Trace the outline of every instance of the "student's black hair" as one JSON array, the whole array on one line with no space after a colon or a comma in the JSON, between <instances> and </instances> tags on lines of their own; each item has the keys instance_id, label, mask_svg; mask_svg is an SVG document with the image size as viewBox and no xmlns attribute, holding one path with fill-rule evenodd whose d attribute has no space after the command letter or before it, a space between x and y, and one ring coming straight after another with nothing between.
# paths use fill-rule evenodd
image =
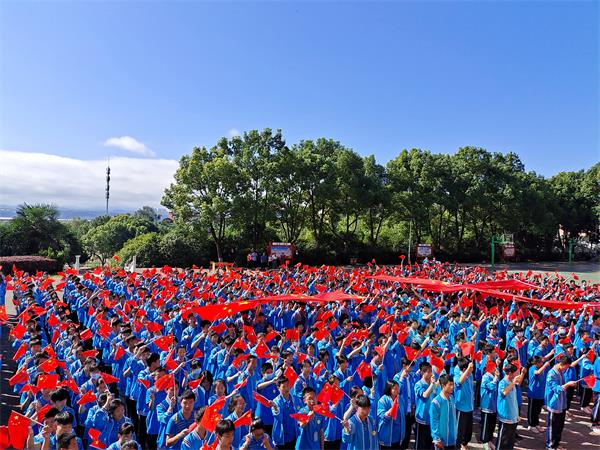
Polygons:
<instances>
[{"instance_id":1,"label":"student's black hair","mask_svg":"<svg viewBox=\"0 0 600 450\"><path fill-rule=\"evenodd\" d=\"M68 411L62 411L64 412L59 412L55 417L55 421L57 424L64 425L68 425L73 423L74 418L73 414Z\"/></svg>"},{"instance_id":2,"label":"student's black hair","mask_svg":"<svg viewBox=\"0 0 600 450\"><path fill-rule=\"evenodd\" d=\"M49 409L44 416L44 420L56 417L60 412L57 408L53 407Z\"/></svg>"},{"instance_id":3,"label":"student's black hair","mask_svg":"<svg viewBox=\"0 0 600 450\"><path fill-rule=\"evenodd\" d=\"M187 390L182 394L181 399L182 400L186 400L190 399L195 401L196 400L196 396L194 392L191 390Z\"/></svg>"},{"instance_id":4,"label":"student's black hair","mask_svg":"<svg viewBox=\"0 0 600 450\"><path fill-rule=\"evenodd\" d=\"M510 374L515 372L518 370L516 366L510 363L506 365L505 364L504 371L506 374Z\"/></svg>"},{"instance_id":5,"label":"student's black hair","mask_svg":"<svg viewBox=\"0 0 600 450\"><path fill-rule=\"evenodd\" d=\"M563 364L571 364L572 361L570 357L564 354L558 358L557 359L557 363L562 365Z\"/></svg>"},{"instance_id":6,"label":"student's black hair","mask_svg":"<svg viewBox=\"0 0 600 450\"><path fill-rule=\"evenodd\" d=\"M131 423L127 422L121 425L118 431L119 436L120 435L133 434L135 430L135 426Z\"/></svg>"},{"instance_id":7,"label":"student's black hair","mask_svg":"<svg viewBox=\"0 0 600 450\"><path fill-rule=\"evenodd\" d=\"M250 432L252 432L259 429L263 429L264 431L264 425L263 421L259 418L257 418L253 420L250 426Z\"/></svg>"},{"instance_id":8,"label":"student's black hair","mask_svg":"<svg viewBox=\"0 0 600 450\"><path fill-rule=\"evenodd\" d=\"M160 355L157 353L152 353L146 358L146 362L145 360L147 366L150 367L150 366L153 362L160 361Z\"/></svg>"},{"instance_id":9,"label":"student's black hair","mask_svg":"<svg viewBox=\"0 0 600 450\"><path fill-rule=\"evenodd\" d=\"M349 395L351 399L354 398L355 398L359 395L363 394L363 392L361 388L357 386L353 386L350 390L350 395Z\"/></svg>"},{"instance_id":10,"label":"student's black hair","mask_svg":"<svg viewBox=\"0 0 600 450\"><path fill-rule=\"evenodd\" d=\"M342 355L338 355L336 358L337 365L338 364L340 364L348 362L348 358L346 356Z\"/></svg>"},{"instance_id":11,"label":"student's black hair","mask_svg":"<svg viewBox=\"0 0 600 450\"><path fill-rule=\"evenodd\" d=\"M233 432L235 429L234 422L228 419L223 419L225 420L222 420L217 423L215 431L216 435L220 437L229 432Z\"/></svg>"},{"instance_id":12,"label":"student's black hair","mask_svg":"<svg viewBox=\"0 0 600 450\"><path fill-rule=\"evenodd\" d=\"M77 439L77 435L74 433L61 433L57 438L56 445L56 449L59 450L64 450L68 449L72 441Z\"/></svg>"},{"instance_id":13,"label":"student's black hair","mask_svg":"<svg viewBox=\"0 0 600 450\"><path fill-rule=\"evenodd\" d=\"M111 400L109 405L107 409L108 413L112 416L117 408L121 406L125 407L125 404L121 399L115 398Z\"/></svg>"},{"instance_id":14,"label":"student's black hair","mask_svg":"<svg viewBox=\"0 0 600 450\"><path fill-rule=\"evenodd\" d=\"M264 362L261 366L261 373L265 374L267 370L272 369L273 369L273 366L271 362Z\"/></svg>"},{"instance_id":15,"label":"student's black hair","mask_svg":"<svg viewBox=\"0 0 600 450\"><path fill-rule=\"evenodd\" d=\"M425 361L424 361L419 364L419 369L422 373L423 370L431 369L431 365L429 362Z\"/></svg>"},{"instance_id":16,"label":"student's black hair","mask_svg":"<svg viewBox=\"0 0 600 450\"><path fill-rule=\"evenodd\" d=\"M438 380L440 386L444 386L449 383L453 383L453 379L450 375L446 374L441 374Z\"/></svg>"},{"instance_id":17,"label":"student's black hair","mask_svg":"<svg viewBox=\"0 0 600 450\"><path fill-rule=\"evenodd\" d=\"M457 363L458 366L461 371L465 370L469 366L470 362L467 358L461 357L459 357Z\"/></svg>"},{"instance_id":18,"label":"student's black hair","mask_svg":"<svg viewBox=\"0 0 600 450\"><path fill-rule=\"evenodd\" d=\"M392 390L394 386L398 386L398 383L395 381L391 380L387 380L384 387L383 392L384 396L385 395L391 396Z\"/></svg>"},{"instance_id":19,"label":"student's black hair","mask_svg":"<svg viewBox=\"0 0 600 450\"><path fill-rule=\"evenodd\" d=\"M313 388L309 386L306 386L302 391L302 397L303 399L305 395L312 392L314 393L315 392Z\"/></svg>"},{"instance_id":20,"label":"student's black hair","mask_svg":"<svg viewBox=\"0 0 600 450\"><path fill-rule=\"evenodd\" d=\"M281 376L283 377L278 378L276 383L277 387L279 387L283 384L290 381L289 380L287 377Z\"/></svg>"},{"instance_id":21,"label":"student's black hair","mask_svg":"<svg viewBox=\"0 0 600 450\"><path fill-rule=\"evenodd\" d=\"M69 396L69 394L67 390L63 388L59 388L51 392L50 397L51 401L54 402L59 401L68 400Z\"/></svg>"},{"instance_id":22,"label":"student's black hair","mask_svg":"<svg viewBox=\"0 0 600 450\"><path fill-rule=\"evenodd\" d=\"M124 443L118 448L121 450L137 450L138 448L138 443L135 441L131 440Z\"/></svg>"},{"instance_id":23,"label":"student's black hair","mask_svg":"<svg viewBox=\"0 0 600 450\"><path fill-rule=\"evenodd\" d=\"M356 406L365 408L371 406L370 398L363 394L360 394L356 396L355 401Z\"/></svg>"},{"instance_id":24,"label":"student's black hair","mask_svg":"<svg viewBox=\"0 0 600 450\"><path fill-rule=\"evenodd\" d=\"M533 356L530 360L530 364L533 365L537 364L538 362L542 361L542 359L541 357L536 355L537 356Z\"/></svg>"}]
</instances>

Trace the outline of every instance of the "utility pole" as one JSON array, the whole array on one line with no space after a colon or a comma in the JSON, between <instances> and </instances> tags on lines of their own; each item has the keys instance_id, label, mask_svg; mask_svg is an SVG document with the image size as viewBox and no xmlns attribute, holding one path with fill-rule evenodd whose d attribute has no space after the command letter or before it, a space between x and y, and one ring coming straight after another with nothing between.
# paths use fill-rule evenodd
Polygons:
<instances>
[{"instance_id":1,"label":"utility pole","mask_svg":"<svg viewBox=\"0 0 600 450\"><path fill-rule=\"evenodd\" d=\"M106 200L106 215L108 215L109 211L109 200L110 192L109 194L110 188L110 159L109 159L107 164L106 175L106 192L105 196Z\"/></svg>"}]
</instances>

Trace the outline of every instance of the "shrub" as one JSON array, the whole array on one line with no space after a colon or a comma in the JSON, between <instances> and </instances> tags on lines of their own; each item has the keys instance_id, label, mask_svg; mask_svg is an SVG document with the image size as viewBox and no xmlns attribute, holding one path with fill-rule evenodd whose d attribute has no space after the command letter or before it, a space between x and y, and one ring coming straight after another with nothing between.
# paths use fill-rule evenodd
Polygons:
<instances>
[{"instance_id":1,"label":"shrub","mask_svg":"<svg viewBox=\"0 0 600 450\"><path fill-rule=\"evenodd\" d=\"M18 270L27 272L32 274L38 271L54 273L61 269L61 265L57 260L35 255L24 255L20 256L8 256L0 257L0 266L2 267L1 271L4 273L13 273L13 265Z\"/></svg>"}]
</instances>

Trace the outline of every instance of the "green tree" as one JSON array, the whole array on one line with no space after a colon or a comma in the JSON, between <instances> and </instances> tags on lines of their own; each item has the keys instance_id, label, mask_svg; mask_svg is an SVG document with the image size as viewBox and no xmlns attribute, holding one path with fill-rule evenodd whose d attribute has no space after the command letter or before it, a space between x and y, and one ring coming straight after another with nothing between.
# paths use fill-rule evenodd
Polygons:
<instances>
[{"instance_id":1,"label":"green tree","mask_svg":"<svg viewBox=\"0 0 600 450\"><path fill-rule=\"evenodd\" d=\"M322 138L314 141L308 140L299 142L295 148L304 170L304 176L301 182L301 188L307 197L308 220L310 229L317 248L321 246L326 231L327 221L336 198L336 152L343 148L339 142Z\"/></svg>"},{"instance_id":2,"label":"green tree","mask_svg":"<svg viewBox=\"0 0 600 450\"><path fill-rule=\"evenodd\" d=\"M335 189L337 198L330 211L330 223L332 233L338 238L342 245L344 255L349 255L350 245L354 240L359 218L366 211L368 198L366 193L367 181L365 175L363 159L354 151L347 149L341 149L336 152L336 163L335 167L336 179Z\"/></svg>"},{"instance_id":3,"label":"green tree","mask_svg":"<svg viewBox=\"0 0 600 450\"><path fill-rule=\"evenodd\" d=\"M65 224L59 221L59 211L54 205L42 204L29 205L25 203L17 208L15 217L10 222L4 238L5 242L10 243L10 249L6 253L18 255L37 254L54 257L64 262L70 259L73 254L80 251L80 246L78 241Z\"/></svg>"},{"instance_id":4,"label":"green tree","mask_svg":"<svg viewBox=\"0 0 600 450\"><path fill-rule=\"evenodd\" d=\"M375 157L372 155L363 159L364 173L364 181L365 185L364 190L366 210L365 216L369 234L369 243L373 246L377 246L382 226L384 222L390 215L391 196L388 186L387 174L384 167L376 163Z\"/></svg>"},{"instance_id":5,"label":"green tree","mask_svg":"<svg viewBox=\"0 0 600 450\"><path fill-rule=\"evenodd\" d=\"M174 212L178 220L188 222L195 230L209 232L216 249L218 260L222 260L223 247L229 227L234 223L236 215L241 215L241 197L244 187L243 179L238 168L231 160L225 149L221 147L215 147L209 150L197 147L192 150L191 156L186 155L181 158L180 165L175 174L175 182L166 190L162 200L162 205Z\"/></svg>"},{"instance_id":6,"label":"green tree","mask_svg":"<svg viewBox=\"0 0 600 450\"><path fill-rule=\"evenodd\" d=\"M275 211L275 219L281 230L285 241L295 243L299 237L305 222L308 204L308 195L304 189L308 175L308 169L298 153L298 147L289 148L285 147L279 151L274 160L274 182L272 207Z\"/></svg>"},{"instance_id":7,"label":"green tree","mask_svg":"<svg viewBox=\"0 0 600 450\"><path fill-rule=\"evenodd\" d=\"M164 261L160 253L160 236L154 232L141 234L131 239L129 239L119 251L118 255L123 262L130 262L136 255L136 264L140 267L147 267L161 265Z\"/></svg>"},{"instance_id":8,"label":"green tree","mask_svg":"<svg viewBox=\"0 0 600 450\"><path fill-rule=\"evenodd\" d=\"M219 148L233 157L233 161L243 180L244 189L239 192L239 199L242 205L239 226L246 229L251 241L251 245L254 249L264 246L267 223L274 218L275 163L278 154L285 148L285 142L279 129L274 133L268 128L262 131L254 130L246 132L241 136L237 136L230 139L223 138L218 144Z\"/></svg>"},{"instance_id":9,"label":"green tree","mask_svg":"<svg viewBox=\"0 0 600 450\"><path fill-rule=\"evenodd\" d=\"M90 229L82 238L83 245L88 254L99 259L102 264L105 264L108 258L118 253L128 240L143 234L157 231L156 226L148 220L126 214L122 214L113 217L104 223L95 227Z\"/></svg>"}]
</instances>

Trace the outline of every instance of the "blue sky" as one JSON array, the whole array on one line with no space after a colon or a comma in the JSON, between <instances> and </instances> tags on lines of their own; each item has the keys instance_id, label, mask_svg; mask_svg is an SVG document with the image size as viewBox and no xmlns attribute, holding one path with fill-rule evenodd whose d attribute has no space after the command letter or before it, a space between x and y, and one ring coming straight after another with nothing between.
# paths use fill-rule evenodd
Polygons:
<instances>
[{"instance_id":1,"label":"blue sky","mask_svg":"<svg viewBox=\"0 0 600 450\"><path fill-rule=\"evenodd\" d=\"M383 2L379 3L265 2L103 2L2 2L0 10L0 150L43 153L81 160L102 160L109 156L177 160L194 146L211 145L230 132L266 127L281 128L289 144L304 138L332 137L364 155L373 154L384 164L404 148L418 147L437 152L454 152L459 146L474 145L493 151L516 151L529 169L548 176L560 171L587 168L599 160L599 2ZM107 147L107 140L127 136L136 140L132 145L118 141Z\"/></svg>"}]
</instances>

